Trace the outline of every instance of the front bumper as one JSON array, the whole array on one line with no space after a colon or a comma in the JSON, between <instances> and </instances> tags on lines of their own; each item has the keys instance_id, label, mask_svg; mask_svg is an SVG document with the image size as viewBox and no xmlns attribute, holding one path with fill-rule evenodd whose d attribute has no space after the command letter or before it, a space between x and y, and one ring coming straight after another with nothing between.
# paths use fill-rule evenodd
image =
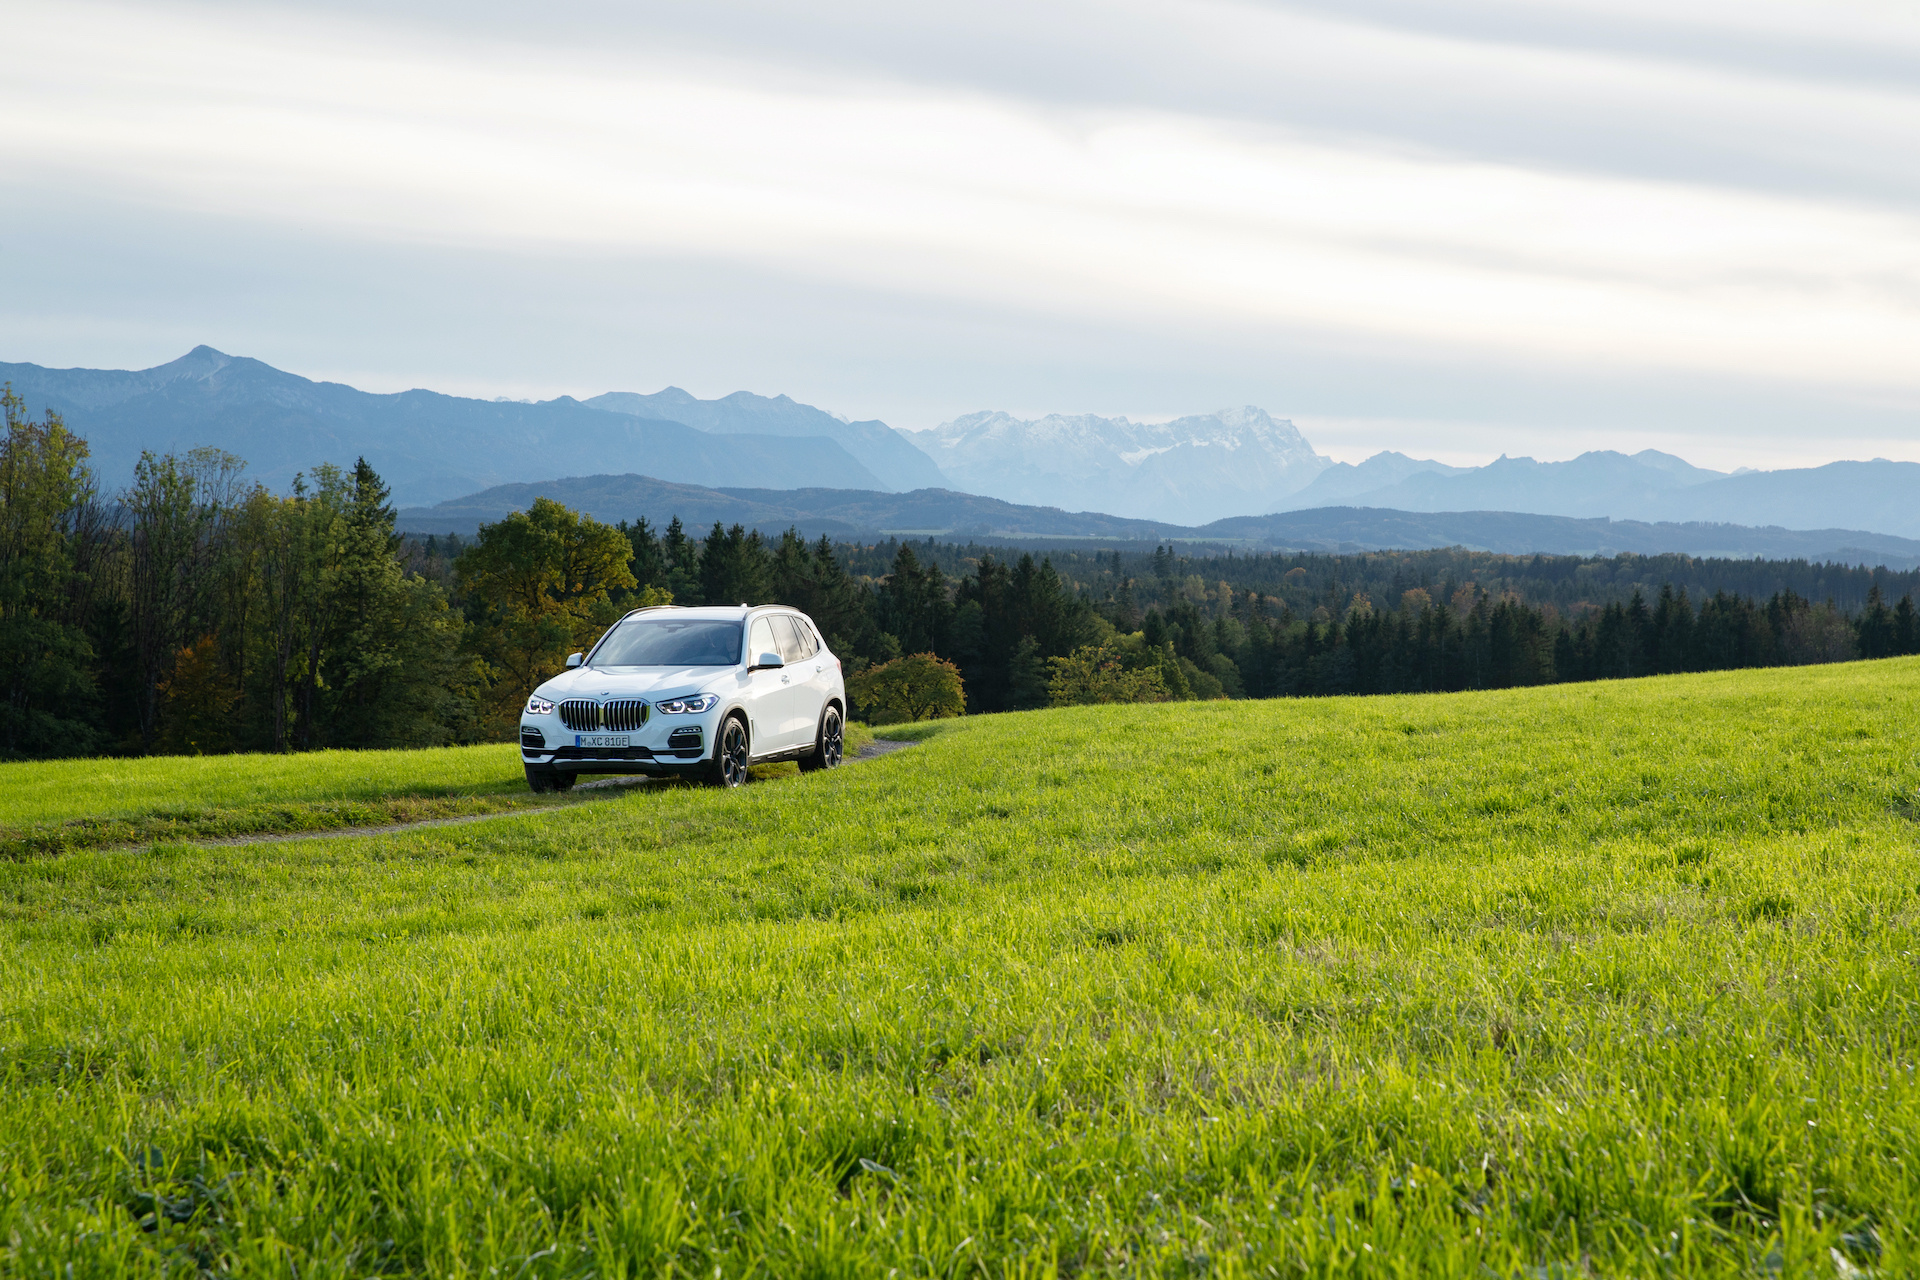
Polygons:
<instances>
[{"instance_id":1,"label":"front bumper","mask_svg":"<svg viewBox=\"0 0 1920 1280\"><path fill-rule=\"evenodd\" d=\"M625 747L581 745L581 740L609 736L602 733L580 733L563 727L557 715L539 716L523 715L521 722L521 752L524 765L566 772L655 773L683 772L698 768L708 756L719 716L716 711L697 715L651 715L643 728L615 736L627 738Z\"/></svg>"}]
</instances>

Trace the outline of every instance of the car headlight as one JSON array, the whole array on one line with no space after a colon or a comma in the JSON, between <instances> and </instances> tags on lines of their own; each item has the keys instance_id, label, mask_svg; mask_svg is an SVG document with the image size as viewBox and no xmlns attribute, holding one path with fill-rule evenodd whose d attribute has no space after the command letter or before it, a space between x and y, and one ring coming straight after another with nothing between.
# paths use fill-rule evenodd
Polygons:
<instances>
[{"instance_id":1,"label":"car headlight","mask_svg":"<svg viewBox=\"0 0 1920 1280\"><path fill-rule=\"evenodd\" d=\"M546 715L553 713L555 702L536 696L531 696L526 705L526 713L534 715Z\"/></svg>"},{"instance_id":2,"label":"car headlight","mask_svg":"<svg viewBox=\"0 0 1920 1280\"><path fill-rule=\"evenodd\" d=\"M695 714L711 710L721 700L718 694L703 694L687 698L665 700L655 704L655 709L663 714Z\"/></svg>"}]
</instances>

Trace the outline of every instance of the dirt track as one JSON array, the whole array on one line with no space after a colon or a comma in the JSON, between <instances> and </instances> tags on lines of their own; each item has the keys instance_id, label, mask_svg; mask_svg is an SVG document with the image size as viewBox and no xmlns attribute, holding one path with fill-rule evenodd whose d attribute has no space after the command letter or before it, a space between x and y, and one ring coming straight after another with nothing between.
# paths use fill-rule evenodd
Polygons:
<instances>
[{"instance_id":1,"label":"dirt track","mask_svg":"<svg viewBox=\"0 0 1920 1280\"><path fill-rule=\"evenodd\" d=\"M239 846L306 840L356 837L451 826L522 816L571 808L574 804L562 802L535 808L514 809L502 812L423 820L418 822L312 831L204 839L184 842L203 847ZM643 776L615 776L577 784L571 793L586 802L657 781ZM914 742L876 740L867 743L845 759L844 764L852 764L884 756L918 744Z\"/></svg>"}]
</instances>

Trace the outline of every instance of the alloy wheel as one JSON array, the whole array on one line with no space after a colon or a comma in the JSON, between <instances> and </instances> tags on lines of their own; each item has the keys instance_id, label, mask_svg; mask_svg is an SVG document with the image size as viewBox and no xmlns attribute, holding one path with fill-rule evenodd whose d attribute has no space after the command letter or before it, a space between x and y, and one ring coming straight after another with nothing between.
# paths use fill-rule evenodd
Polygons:
<instances>
[{"instance_id":1,"label":"alloy wheel","mask_svg":"<svg viewBox=\"0 0 1920 1280\"><path fill-rule=\"evenodd\" d=\"M843 729L840 717L836 714L829 714L822 731L821 749L824 768L836 768L843 759Z\"/></svg>"},{"instance_id":2,"label":"alloy wheel","mask_svg":"<svg viewBox=\"0 0 1920 1280\"><path fill-rule=\"evenodd\" d=\"M729 720L723 733L720 752L721 779L724 786L735 787L742 785L747 779L749 763L748 739L744 728L738 720Z\"/></svg>"}]
</instances>

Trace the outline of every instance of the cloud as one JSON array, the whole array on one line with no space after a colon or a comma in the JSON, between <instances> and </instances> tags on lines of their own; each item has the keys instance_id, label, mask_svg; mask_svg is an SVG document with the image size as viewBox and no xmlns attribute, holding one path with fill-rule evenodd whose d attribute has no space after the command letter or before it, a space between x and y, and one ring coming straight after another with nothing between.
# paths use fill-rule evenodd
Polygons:
<instances>
[{"instance_id":1,"label":"cloud","mask_svg":"<svg viewBox=\"0 0 1920 1280\"><path fill-rule=\"evenodd\" d=\"M864 5L579 7L533 28L524 7L390 10L41 6L14 17L18 70L0 85L0 161L13 183L76 193L108 206L430 251L693 263L892 299L899 310L996 311L1065 335L1108 330L1295 341L1560 368L1582 376L1740 379L1912 403L1920 372L1920 98L1901 77L1920 57L1913 20L1875 5L1694 7L1688 24L1649 4L1283 6L1126 3L899 11ZM1397 416L1357 386L1341 417Z\"/></svg>"}]
</instances>

